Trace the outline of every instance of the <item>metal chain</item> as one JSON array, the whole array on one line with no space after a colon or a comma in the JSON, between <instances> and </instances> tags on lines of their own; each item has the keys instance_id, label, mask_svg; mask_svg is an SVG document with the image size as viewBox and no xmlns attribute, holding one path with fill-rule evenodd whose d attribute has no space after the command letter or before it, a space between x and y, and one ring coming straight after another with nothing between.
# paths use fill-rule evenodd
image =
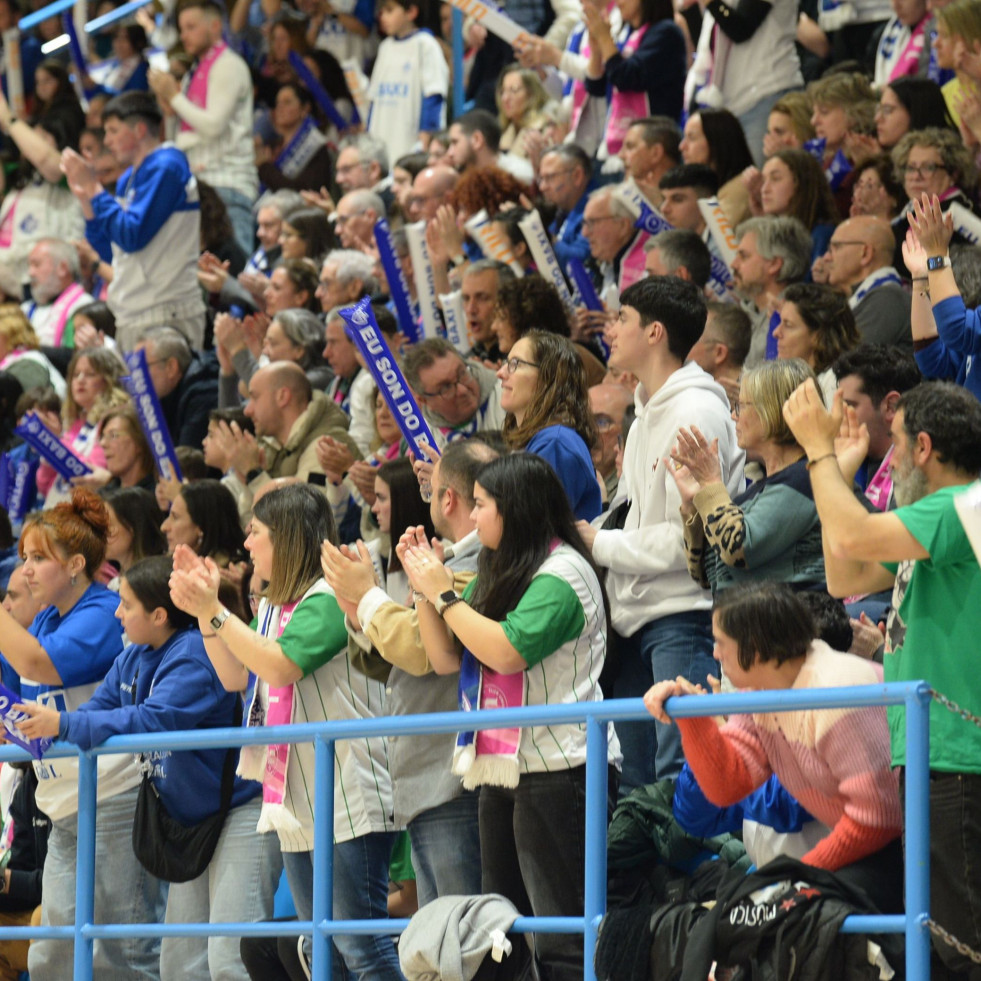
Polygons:
<instances>
[{"instance_id":1,"label":"metal chain","mask_svg":"<svg viewBox=\"0 0 981 981\"><path fill-rule=\"evenodd\" d=\"M973 724L981 729L981 717L975 715L962 707L954 701L936 690L931 688L929 691L931 696L943 706L966 721Z\"/></svg>"},{"instance_id":2,"label":"metal chain","mask_svg":"<svg viewBox=\"0 0 981 981\"><path fill-rule=\"evenodd\" d=\"M959 954L968 958L976 964L981 964L981 953L974 950L947 931L933 920L928 917L925 922L930 931L934 936L938 937L946 944L956 949Z\"/></svg>"},{"instance_id":3,"label":"metal chain","mask_svg":"<svg viewBox=\"0 0 981 981\"><path fill-rule=\"evenodd\" d=\"M926 924L931 933L949 946L955 948L960 955L969 958L973 963L981 965L981 953L974 950L942 927L932 919L926 918ZM981 728L981 717L974 714L963 708L956 702L934 689L930 689L930 695L940 704L969 723Z\"/></svg>"}]
</instances>

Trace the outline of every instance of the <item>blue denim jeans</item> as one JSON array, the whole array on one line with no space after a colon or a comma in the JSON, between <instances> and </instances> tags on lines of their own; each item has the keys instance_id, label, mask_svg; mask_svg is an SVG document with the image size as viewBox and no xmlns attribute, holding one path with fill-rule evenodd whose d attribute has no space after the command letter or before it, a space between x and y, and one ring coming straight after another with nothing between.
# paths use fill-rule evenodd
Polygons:
<instances>
[{"instance_id":1,"label":"blue denim jeans","mask_svg":"<svg viewBox=\"0 0 981 981\"><path fill-rule=\"evenodd\" d=\"M620 663L613 689L615 698L642 697L653 684L682 675L690 681L705 686L707 674L719 675L719 668L712 655L714 644L711 629L711 613L706 610L671 615L649 622L630 638L616 637ZM652 721L617 723L616 728L624 758L619 795L624 797L633 790L657 780L675 777L680 773L684 760L679 729L675 726Z\"/></svg>"},{"instance_id":2,"label":"blue denim jeans","mask_svg":"<svg viewBox=\"0 0 981 981\"><path fill-rule=\"evenodd\" d=\"M368 834L334 845L334 865L333 914L335 919L387 919L388 871L392 850L397 836L394 831ZM391 936L338 936L333 937L334 948L341 958L334 958L336 978L350 977L355 981L405 981ZM299 919L310 920L313 913L313 852L284 852L284 865Z\"/></svg>"},{"instance_id":3,"label":"blue denim jeans","mask_svg":"<svg viewBox=\"0 0 981 981\"><path fill-rule=\"evenodd\" d=\"M156 923L163 919L167 895L167 885L149 874L135 857L131 844L137 789L98 802L96 817L95 893L95 921L102 923ZM52 823L43 875L42 925L69 925L74 922L77 845L77 816L72 816ZM122 940L94 940L93 976L101 981L134 981L159 978L159 937ZM71 941L39 940L32 942L29 953L29 970L32 976L43 981L71 981L73 974L73 945Z\"/></svg>"},{"instance_id":4,"label":"blue denim jeans","mask_svg":"<svg viewBox=\"0 0 981 981\"><path fill-rule=\"evenodd\" d=\"M273 900L280 878L282 863L278 839L275 834L258 834L256 830L261 804L261 796L229 811L214 855L207 870L194 880L170 885L165 923L256 922L273 918ZM175 937L164 939L161 946L160 973L162 981L248 981L249 977L240 957L240 937Z\"/></svg>"},{"instance_id":5,"label":"blue denim jeans","mask_svg":"<svg viewBox=\"0 0 981 981\"><path fill-rule=\"evenodd\" d=\"M481 893L481 868L478 805L479 797L476 791L464 791L455 799L418 814L407 826L412 848L412 862L416 877L418 901L420 907L440 896L453 895L475 895Z\"/></svg>"},{"instance_id":6,"label":"blue denim jeans","mask_svg":"<svg viewBox=\"0 0 981 981\"><path fill-rule=\"evenodd\" d=\"M236 240L248 257L255 250L255 222L252 209L253 203L243 194L237 190L225 187L215 187L215 190L225 205L231 222Z\"/></svg>"}]
</instances>

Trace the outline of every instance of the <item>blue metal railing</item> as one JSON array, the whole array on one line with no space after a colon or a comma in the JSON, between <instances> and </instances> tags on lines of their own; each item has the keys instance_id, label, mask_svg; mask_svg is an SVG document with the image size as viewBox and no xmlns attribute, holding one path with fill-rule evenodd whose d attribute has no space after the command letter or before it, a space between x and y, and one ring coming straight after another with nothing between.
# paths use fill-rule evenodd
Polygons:
<instances>
[{"instance_id":1,"label":"blue metal railing","mask_svg":"<svg viewBox=\"0 0 981 981\"><path fill-rule=\"evenodd\" d=\"M513 928L518 932L582 933L584 937L584 980L595 981L593 962L597 930L606 905L607 764L607 722L650 719L640 698L593 703L497 710L484 713L446 713L353 720L262 729L218 729L117 737L85 753L63 744L53 747L48 757L79 756L79 803L76 881L76 920L73 927L0 927L0 939L74 939L74 976L77 981L92 980L92 943L95 938L109 938L235 935L242 936L313 935L313 981L331 981L330 937L334 934L400 933L407 920L333 921L332 899L334 744L339 739L456 732L462 729L511 727L585 722L587 732L585 905L583 917L520 918ZM97 756L111 753L201 749L313 741L315 745L313 920L290 923L156 924L93 924ZM852 688L744 693L670 699L666 706L674 717L882 705L906 706L906 916L850 916L842 927L846 932L906 933L906 976L915 981L929 977L929 937L926 926L929 909L929 688L923 681ZM4 746L0 759L24 758L23 752Z\"/></svg>"}]
</instances>

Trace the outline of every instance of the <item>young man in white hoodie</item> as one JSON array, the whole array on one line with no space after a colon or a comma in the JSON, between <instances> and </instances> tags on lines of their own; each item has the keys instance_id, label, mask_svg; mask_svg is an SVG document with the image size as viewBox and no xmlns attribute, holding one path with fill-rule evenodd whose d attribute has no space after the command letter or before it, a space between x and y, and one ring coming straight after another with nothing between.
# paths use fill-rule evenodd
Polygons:
<instances>
[{"instance_id":1,"label":"young man in white hoodie","mask_svg":"<svg viewBox=\"0 0 981 981\"><path fill-rule=\"evenodd\" d=\"M691 579L686 564L679 493L668 469L679 428L697 426L710 445L717 439L723 480L732 496L742 490L744 454L738 447L727 397L722 387L696 364L684 361L705 327L706 304L696 285L674 277L648 277L623 290L619 315L612 329L611 367L633 372L640 381L635 393L636 419L624 448L623 474L611 510L624 500L630 501L623 529L598 530L580 521L579 528L597 564L609 568L607 583L619 665L613 691L614 697L639 697L655 682L681 675L704 686L708 673L719 674L713 658L711 623L712 596ZM684 760L676 727L641 722L617 724L624 757L621 794L655 780L678 776Z\"/></svg>"}]
</instances>

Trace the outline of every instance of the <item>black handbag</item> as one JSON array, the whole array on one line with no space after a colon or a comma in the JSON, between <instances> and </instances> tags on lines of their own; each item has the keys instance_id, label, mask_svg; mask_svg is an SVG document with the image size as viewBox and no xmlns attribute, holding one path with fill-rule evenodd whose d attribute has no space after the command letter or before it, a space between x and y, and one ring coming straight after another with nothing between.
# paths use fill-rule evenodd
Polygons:
<instances>
[{"instance_id":1,"label":"black handbag","mask_svg":"<svg viewBox=\"0 0 981 981\"><path fill-rule=\"evenodd\" d=\"M159 879L172 883L180 883L193 880L206 870L213 856L230 807L232 798L238 749L230 748L226 754L222 776L220 806L216 813L191 826L184 825L170 815L149 775L144 775L140 786L133 823L132 844L135 855L146 870ZM242 718L241 700L236 696L235 707L235 727L240 726ZM133 690L135 695L136 682L134 678Z\"/></svg>"}]
</instances>

